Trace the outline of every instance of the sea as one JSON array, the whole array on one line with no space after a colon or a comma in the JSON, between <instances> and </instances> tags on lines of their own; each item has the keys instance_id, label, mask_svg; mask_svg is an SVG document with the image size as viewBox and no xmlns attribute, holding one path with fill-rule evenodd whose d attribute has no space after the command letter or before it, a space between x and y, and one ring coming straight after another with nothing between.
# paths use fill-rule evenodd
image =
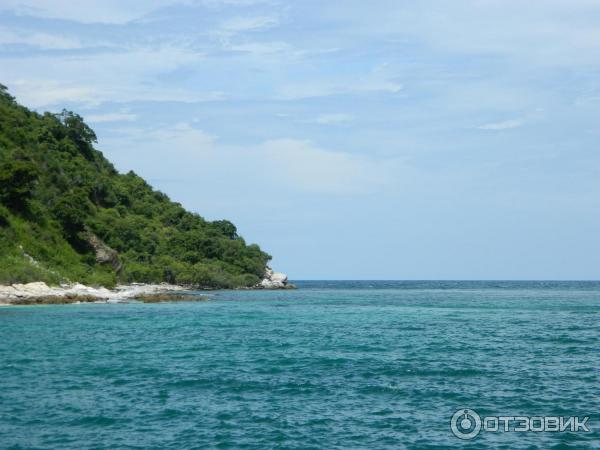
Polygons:
<instances>
[{"instance_id":1,"label":"sea","mask_svg":"<svg viewBox=\"0 0 600 450\"><path fill-rule=\"evenodd\" d=\"M0 307L0 449L431 449L455 448L600 449L600 282L478 281L297 281L298 290L197 292L202 301L148 304L135 303Z\"/></svg>"}]
</instances>

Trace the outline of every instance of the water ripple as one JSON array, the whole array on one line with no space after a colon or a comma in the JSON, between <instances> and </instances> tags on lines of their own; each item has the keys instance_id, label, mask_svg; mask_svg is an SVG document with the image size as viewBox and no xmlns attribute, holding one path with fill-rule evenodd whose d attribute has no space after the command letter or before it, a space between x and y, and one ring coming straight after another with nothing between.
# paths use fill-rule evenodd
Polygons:
<instances>
[{"instance_id":1,"label":"water ripple","mask_svg":"<svg viewBox=\"0 0 600 450\"><path fill-rule=\"evenodd\" d=\"M299 291L271 292L215 292L211 302L166 304L84 305L0 308L0 448L170 448L435 449L451 447L483 448L600 448L600 423L599 342L600 283L492 282L308 282ZM450 432L449 419L456 410L466 406L486 415L590 415L593 433L486 433L469 443L458 441Z\"/></svg>"}]
</instances>

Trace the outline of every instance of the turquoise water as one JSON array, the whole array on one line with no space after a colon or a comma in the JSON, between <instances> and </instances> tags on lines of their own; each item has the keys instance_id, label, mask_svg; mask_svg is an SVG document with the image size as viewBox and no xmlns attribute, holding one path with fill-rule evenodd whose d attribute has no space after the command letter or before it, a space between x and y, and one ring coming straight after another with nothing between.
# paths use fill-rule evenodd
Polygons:
<instances>
[{"instance_id":1,"label":"turquoise water","mask_svg":"<svg viewBox=\"0 0 600 450\"><path fill-rule=\"evenodd\" d=\"M256 291L214 292L208 301L162 304L80 305L0 308L0 448L249 448L380 449L495 448L600 448L600 283L466 282L300 282L298 291ZM472 408L482 415L565 415L590 416L591 433L482 433L473 441L460 441L450 432L450 418L458 408Z\"/></svg>"}]
</instances>

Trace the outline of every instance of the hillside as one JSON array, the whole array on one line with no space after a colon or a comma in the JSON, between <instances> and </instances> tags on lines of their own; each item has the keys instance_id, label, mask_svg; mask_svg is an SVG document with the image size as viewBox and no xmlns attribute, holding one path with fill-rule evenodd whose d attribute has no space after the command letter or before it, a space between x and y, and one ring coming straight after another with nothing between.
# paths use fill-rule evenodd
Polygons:
<instances>
[{"instance_id":1,"label":"hillside","mask_svg":"<svg viewBox=\"0 0 600 450\"><path fill-rule=\"evenodd\" d=\"M165 282L206 287L238 287L255 285L262 278L270 257L255 244L247 245L231 222L224 220L211 222L173 202L164 194L155 190L135 173L119 174L108 160L93 146L97 137L78 115L66 110L59 114L45 113L41 115L16 103L4 86L0 84L0 284L44 281L48 283L77 282L94 285L111 286L118 282Z\"/></svg>"}]
</instances>

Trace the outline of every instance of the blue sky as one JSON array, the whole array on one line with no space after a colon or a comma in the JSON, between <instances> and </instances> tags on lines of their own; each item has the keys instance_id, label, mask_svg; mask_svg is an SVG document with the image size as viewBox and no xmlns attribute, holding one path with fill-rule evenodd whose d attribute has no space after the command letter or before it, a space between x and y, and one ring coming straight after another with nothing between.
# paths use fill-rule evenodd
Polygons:
<instances>
[{"instance_id":1,"label":"blue sky","mask_svg":"<svg viewBox=\"0 0 600 450\"><path fill-rule=\"evenodd\" d=\"M122 171L134 170L176 201L210 219L230 218L248 241L256 242L274 256L273 266L294 278L365 279L600 279L600 2L588 0L500 1L406 1L134 0L128 1L0 0L0 80L21 103L40 111L76 110L98 131L99 148Z\"/></svg>"}]
</instances>

